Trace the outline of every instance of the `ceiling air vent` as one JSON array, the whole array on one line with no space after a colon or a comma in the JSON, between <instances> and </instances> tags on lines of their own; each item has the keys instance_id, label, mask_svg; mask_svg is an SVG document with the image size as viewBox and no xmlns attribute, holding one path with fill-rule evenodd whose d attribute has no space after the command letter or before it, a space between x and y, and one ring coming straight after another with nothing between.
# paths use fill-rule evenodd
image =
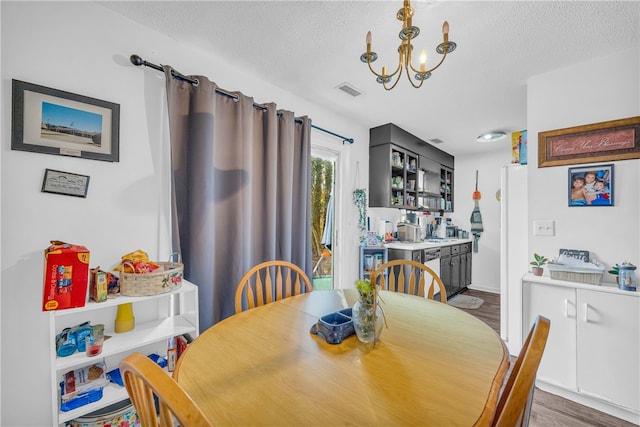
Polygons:
<instances>
[{"instance_id":1,"label":"ceiling air vent","mask_svg":"<svg viewBox=\"0 0 640 427\"><path fill-rule=\"evenodd\" d=\"M362 92L351 85L347 83L343 83L335 87L338 89L353 97L356 97L362 95Z\"/></svg>"}]
</instances>

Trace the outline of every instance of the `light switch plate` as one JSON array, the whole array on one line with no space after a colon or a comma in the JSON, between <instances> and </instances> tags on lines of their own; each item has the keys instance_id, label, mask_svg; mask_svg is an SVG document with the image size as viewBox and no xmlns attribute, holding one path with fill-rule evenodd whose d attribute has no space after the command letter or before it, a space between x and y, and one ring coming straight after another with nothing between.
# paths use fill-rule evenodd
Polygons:
<instances>
[{"instance_id":1,"label":"light switch plate","mask_svg":"<svg viewBox=\"0 0 640 427\"><path fill-rule=\"evenodd\" d=\"M555 232L554 221L552 220L536 220L533 224L533 232L534 236L554 236Z\"/></svg>"}]
</instances>

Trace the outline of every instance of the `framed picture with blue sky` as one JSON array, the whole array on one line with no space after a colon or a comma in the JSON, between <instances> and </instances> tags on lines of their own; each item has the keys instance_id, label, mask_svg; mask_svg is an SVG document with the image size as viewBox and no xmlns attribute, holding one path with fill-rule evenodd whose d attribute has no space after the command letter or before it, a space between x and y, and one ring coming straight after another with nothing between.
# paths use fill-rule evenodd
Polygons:
<instances>
[{"instance_id":1,"label":"framed picture with blue sky","mask_svg":"<svg viewBox=\"0 0 640 427\"><path fill-rule=\"evenodd\" d=\"M114 162L119 162L119 104L46 87L14 79L12 83L12 132L11 149L15 150L68 156Z\"/></svg>"}]
</instances>

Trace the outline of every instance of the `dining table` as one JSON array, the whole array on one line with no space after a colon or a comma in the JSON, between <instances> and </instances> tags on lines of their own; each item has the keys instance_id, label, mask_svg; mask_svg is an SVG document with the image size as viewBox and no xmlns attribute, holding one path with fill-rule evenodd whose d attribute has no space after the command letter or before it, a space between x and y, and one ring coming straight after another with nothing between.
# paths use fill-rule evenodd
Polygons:
<instances>
[{"instance_id":1,"label":"dining table","mask_svg":"<svg viewBox=\"0 0 640 427\"><path fill-rule=\"evenodd\" d=\"M320 335L310 332L320 317L353 306L358 297L356 289L319 290L287 298L230 316L201 333L179 358L173 376L215 426L472 426L489 425L494 415L500 389L509 366L509 354L501 338L484 322L462 310L441 302L407 294L384 291L378 293L386 324L376 343L362 343L355 334L347 337L337 344L330 344Z\"/></svg>"}]
</instances>

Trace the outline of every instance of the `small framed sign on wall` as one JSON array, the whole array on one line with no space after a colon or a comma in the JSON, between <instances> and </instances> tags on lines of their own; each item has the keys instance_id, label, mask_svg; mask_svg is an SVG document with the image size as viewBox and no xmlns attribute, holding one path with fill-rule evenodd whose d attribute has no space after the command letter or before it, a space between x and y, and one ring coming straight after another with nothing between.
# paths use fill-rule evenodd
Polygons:
<instances>
[{"instance_id":1,"label":"small framed sign on wall","mask_svg":"<svg viewBox=\"0 0 640 427\"><path fill-rule=\"evenodd\" d=\"M45 172L41 192L52 193L73 196L86 198L87 194L90 176L48 169L45 170Z\"/></svg>"}]
</instances>

